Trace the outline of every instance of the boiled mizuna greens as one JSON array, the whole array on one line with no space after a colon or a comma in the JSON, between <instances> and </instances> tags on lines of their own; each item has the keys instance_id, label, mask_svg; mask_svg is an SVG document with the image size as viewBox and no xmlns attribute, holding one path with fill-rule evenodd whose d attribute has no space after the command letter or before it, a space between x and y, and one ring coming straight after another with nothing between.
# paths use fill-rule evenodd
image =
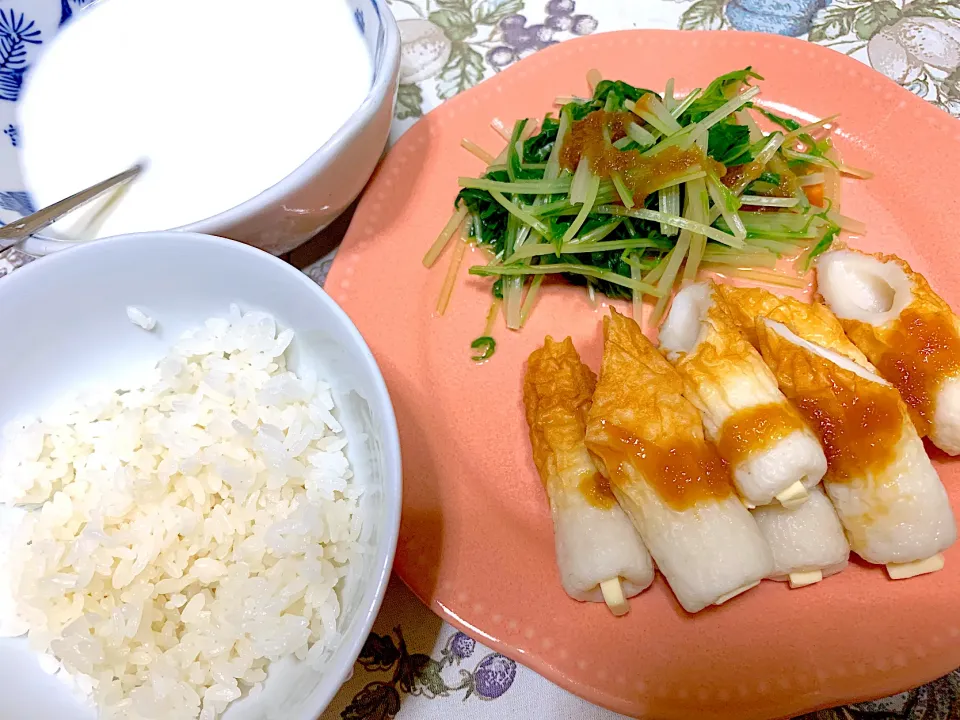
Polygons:
<instances>
[{"instance_id":1,"label":"boiled mizuna greens","mask_svg":"<svg viewBox=\"0 0 960 720\"><path fill-rule=\"evenodd\" d=\"M842 164L828 136L835 116L805 125L757 105L761 77L749 67L717 77L708 86L677 97L672 79L661 93L617 81L588 77L593 87L593 97L558 99L559 112L549 114L540 122L521 118L510 129L494 121L507 145L497 157L467 139L462 144L487 165L480 177L461 177L453 216L423 260L433 266L448 245L456 242L437 310L445 311L467 242L489 251L489 262L469 268L472 275L490 278L493 302L475 360L486 360L493 352L492 330L501 311L509 329L520 330L532 310L544 279L552 276L585 287L590 296L630 299L639 321L645 299L654 304L647 323L658 324L677 285L694 280L704 270L766 283L802 287L813 258L828 249L841 230L863 234L863 226L839 213L840 175L867 178L869 174Z\"/></svg>"}]
</instances>

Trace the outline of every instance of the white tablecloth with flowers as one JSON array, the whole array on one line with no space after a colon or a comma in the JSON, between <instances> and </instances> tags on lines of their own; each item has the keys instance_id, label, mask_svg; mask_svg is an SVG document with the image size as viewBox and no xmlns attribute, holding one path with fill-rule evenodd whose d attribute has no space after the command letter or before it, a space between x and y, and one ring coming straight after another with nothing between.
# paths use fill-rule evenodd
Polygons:
<instances>
[{"instance_id":1,"label":"white tablecloth with flowers","mask_svg":"<svg viewBox=\"0 0 960 720\"><path fill-rule=\"evenodd\" d=\"M728 29L767 32L806 38L857 58L947 111L960 117L960 0L387 0L399 21L403 40L401 78L393 140L436 105L539 49L576 36L630 28ZM322 720L365 720L455 718L552 718L575 720L609 719L622 717L588 704L441 622L395 578L351 680L344 687ZM960 670L928 685L887 699L815 713L804 720L960 720ZM305 271L322 284L333 257L327 257Z\"/></svg>"},{"instance_id":2,"label":"white tablecloth with flowers","mask_svg":"<svg viewBox=\"0 0 960 720\"><path fill-rule=\"evenodd\" d=\"M950 113L960 116L960 0L386 0L399 20L403 40L401 78L393 140L431 108L541 48L580 35L631 28L729 29L768 32L802 37L856 57ZM321 720L366 720L460 718L607 720L620 716L586 703L441 622L395 578L351 680L347 682ZM960 670L928 685L884 700L815 713L804 720L960 720ZM15 250L0 255L0 277L29 260ZM304 270L321 285L332 262L332 254ZM13 127L3 131L12 142Z\"/></svg>"}]
</instances>

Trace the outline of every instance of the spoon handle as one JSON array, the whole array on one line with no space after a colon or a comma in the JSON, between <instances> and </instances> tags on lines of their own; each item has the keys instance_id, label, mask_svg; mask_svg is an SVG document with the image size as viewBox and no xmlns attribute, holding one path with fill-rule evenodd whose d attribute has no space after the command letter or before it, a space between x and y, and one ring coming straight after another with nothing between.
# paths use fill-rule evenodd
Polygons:
<instances>
[{"instance_id":1,"label":"spoon handle","mask_svg":"<svg viewBox=\"0 0 960 720\"><path fill-rule=\"evenodd\" d=\"M145 167L144 163L138 163L127 170L38 211L0 228L0 251L5 250L46 228L68 214L97 198L106 192L120 185L130 182L141 174Z\"/></svg>"}]
</instances>

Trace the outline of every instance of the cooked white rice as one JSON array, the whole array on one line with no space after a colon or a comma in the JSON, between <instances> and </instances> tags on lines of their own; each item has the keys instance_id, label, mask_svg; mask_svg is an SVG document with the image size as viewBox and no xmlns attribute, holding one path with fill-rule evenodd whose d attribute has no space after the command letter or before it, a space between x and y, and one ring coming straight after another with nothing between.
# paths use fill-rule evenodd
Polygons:
<instances>
[{"instance_id":1,"label":"cooked white rice","mask_svg":"<svg viewBox=\"0 0 960 720\"><path fill-rule=\"evenodd\" d=\"M133 324L137 325L143 329L151 332L156 326L156 320L152 317L148 315L140 309L134 306L127 306L126 311L127 317Z\"/></svg>"},{"instance_id":2,"label":"cooked white rice","mask_svg":"<svg viewBox=\"0 0 960 720\"><path fill-rule=\"evenodd\" d=\"M258 693L268 663L291 655L315 664L338 636L339 592L351 561L359 557L359 494L344 450L346 444L328 384L286 371L284 353L294 336L262 312L242 315L234 306L229 319L214 319L184 336L139 388L73 400L39 420L8 426L0 453L0 503L40 505L24 515L10 547L6 581L18 616L0 624L9 636L26 631L46 670L57 673L97 704L102 718L198 718L212 720L245 691Z\"/></svg>"}]
</instances>

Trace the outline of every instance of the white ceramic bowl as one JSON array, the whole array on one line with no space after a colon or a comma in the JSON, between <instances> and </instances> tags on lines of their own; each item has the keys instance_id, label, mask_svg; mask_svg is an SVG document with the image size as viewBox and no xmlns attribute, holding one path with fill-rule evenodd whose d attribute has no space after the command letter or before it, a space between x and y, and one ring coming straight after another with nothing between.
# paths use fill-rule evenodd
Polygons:
<instances>
[{"instance_id":1,"label":"white ceramic bowl","mask_svg":"<svg viewBox=\"0 0 960 720\"><path fill-rule=\"evenodd\" d=\"M379 608L388 581L398 535L401 501L401 470L398 435L390 399L376 363L354 325L320 287L294 268L259 250L227 240L196 234L164 232L109 238L34 262L0 282L0 427L16 417L40 413L62 394L108 382L111 388L132 380L162 357L183 331L203 323L208 317L225 316L232 301L245 310L265 310L297 334L288 356L293 371L311 366L332 384L348 439L348 457L365 492L361 507L372 534L361 567L350 574L343 592L342 643L332 651L320 673L295 662L271 668L262 695L227 709L226 720L315 720L350 673ZM79 706L59 680L44 673L22 639L0 641L0 720L93 720L92 712ZM127 320L126 306L139 306L158 321L156 331L148 333Z\"/></svg>"},{"instance_id":2,"label":"white ceramic bowl","mask_svg":"<svg viewBox=\"0 0 960 720\"><path fill-rule=\"evenodd\" d=\"M343 2L349 5L372 59L374 74L366 100L342 128L288 177L248 201L216 216L176 229L211 234L238 240L275 254L282 254L310 239L345 210L359 194L375 168L388 138L397 90L400 59L400 34L386 0L315 0L322 3ZM91 5L90 0L5 0L0 8L0 37L8 40L0 44L0 154L0 224L9 223L36 209L22 178L18 157L17 101L25 78L62 26ZM30 255L42 256L69 247L71 243L39 237L26 241L21 248Z\"/></svg>"}]
</instances>

